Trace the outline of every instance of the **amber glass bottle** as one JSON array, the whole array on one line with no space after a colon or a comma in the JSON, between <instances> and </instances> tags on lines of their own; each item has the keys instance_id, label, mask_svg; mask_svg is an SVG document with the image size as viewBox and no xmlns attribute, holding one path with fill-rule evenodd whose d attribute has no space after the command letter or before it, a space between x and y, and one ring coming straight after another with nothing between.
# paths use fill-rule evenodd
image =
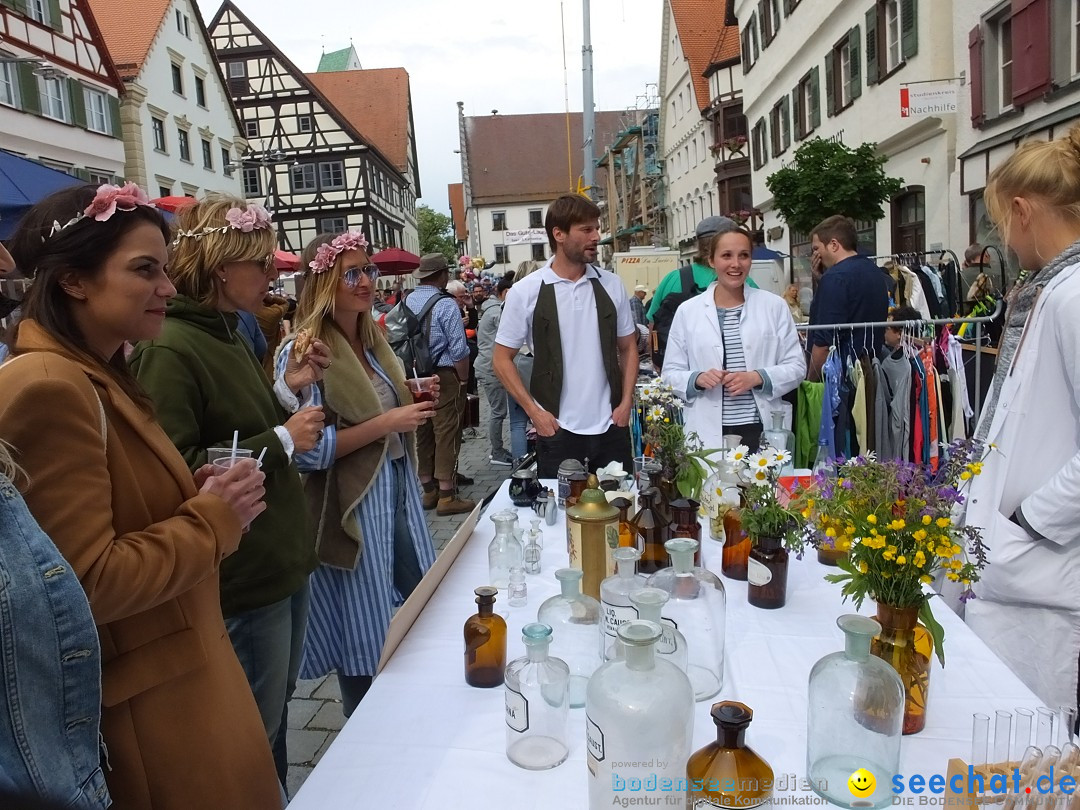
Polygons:
<instances>
[{"instance_id":1,"label":"amber glass bottle","mask_svg":"<svg viewBox=\"0 0 1080 810\"><path fill-rule=\"evenodd\" d=\"M670 537L670 527L668 521L658 512L659 491L653 487L648 487L639 496L639 510L632 521L642 553L637 567L640 574L650 574L670 566L668 554L664 544Z\"/></svg>"},{"instance_id":2,"label":"amber glass bottle","mask_svg":"<svg viewBox=\"0 0 1080 810\"><path fill-rule=\"evenodd\" d=\"M640 548L639 538L636 535L632 526L629 512L633 504L629 498L620 497L610 500L611 505L619 511L619 547L627 547Z\"/></svg>"},{"instance_id":3,"label":"amber glass bottle","mask_svg":"<svg viewBox=\"0 0 1080 810\"><path fill-rule=\"evenodd\" d=\"M774 782L773 770L764 760L745 744L745 733L754 713L745 705L731 700L713 704L711 714L717 728L717 740L692 754L687 762L687 774L689 785L687 806L696 810L707 808L736 808L740 810L751 810L770 801Z\"/></svg>"},{"instance_id":4,"label":"amber glass bottle","mask_svg":"<svg viewBox=\"0 0 1080 810\"><path fill-rule=\"evenodd\" d=\"M725 540L722 552L722 573L731 579L745 581L747 577L748 562L751 545L750 538L742 528L741 519L742 498L740 493L740 507L729 509L724 516L723 520L725 535Z\"/></svg>"},{"instance_id":5,"label":"amber glass bottle","mask_svg":"<svg viewBox=\"0 0 1080 810\"><path fill-rule=\"evenodd\" d=\"M464 624L465 656L465 679L468 684L475 687L489 688L503 685L506 662L506 624L502 617L492 611L498 589L490 586L483 586L475 589L478 612L469 618Z\"/></svg>"},{"instance_id":6,"label":"amber glass bottle","mask_svg":"<svg viewBox=\"0 0 1080 810\"><path fill-rule=\"evenodd\" d=\"M748 562L748 601L751 606L767 609L775 609L783 607L786 602L786 591L788 575L789 555L779 538L762 536L751 550Z\"/></svg>"}]
</instances>

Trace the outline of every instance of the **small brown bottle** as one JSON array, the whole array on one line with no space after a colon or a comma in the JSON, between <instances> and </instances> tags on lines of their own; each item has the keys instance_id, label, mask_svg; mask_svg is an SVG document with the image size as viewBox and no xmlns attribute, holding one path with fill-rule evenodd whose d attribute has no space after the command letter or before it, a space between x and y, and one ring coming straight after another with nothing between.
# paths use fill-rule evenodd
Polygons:
<instances>
[{"instance_id":1,"label":"small brown bottle","mask_svg":"<svg viewBox=\"0 0 1080 810\"><path fill-rule=\"evenodd\" d=\"M670 539L670 524L658 511L660 491L650 486L640 493L638 500L640 509L631 522L638 537L639 546L642 550L642 555L638 565L638 572L644 574L651 574L671 565L664 543Z\"/></svg>"},{"instance_id":2,"label":"small brown bottle","mask_svg":"<svg viewBox=\"0 0 1080 810\"><path fill-rule=\"evenodd\" d=\"M638 548L638 539L635 534L632 526L629 511L632 507L632 502L629 498L617 497L610 501L611 505L619 511L619 546Z\"/></svg>"},{"instance_id":3,"label":"small brown bottle","mask_svg":"<svg viewBox=\"0 0 1080 810\"><path fill-rule=\"evenodd\" d=\"M504 619L492 611L498 589L490 586L482 586L475 589L478 612L466 621L464 627L465 653L465 679L470 686L485 688L497 687L503 684L506 661L506 640L507 628Z\"/></svg>"},{"instance_id":4,"label":"small brown bottle","mask_svg":"<svg viewBox=\"0 0 1080 810\"><path fill-rule=\"evenodd\" d=\"M712 705L711 715L717 727L717 740L692 754L687 763L688 790L687 795L687 806L693 808L733 808L748 810L770 802L775 778L772 768L757 754L745 744L745 732L752 719L752 710L744 704L732 701L725 701Z\"/></svg>"}]
</instances>

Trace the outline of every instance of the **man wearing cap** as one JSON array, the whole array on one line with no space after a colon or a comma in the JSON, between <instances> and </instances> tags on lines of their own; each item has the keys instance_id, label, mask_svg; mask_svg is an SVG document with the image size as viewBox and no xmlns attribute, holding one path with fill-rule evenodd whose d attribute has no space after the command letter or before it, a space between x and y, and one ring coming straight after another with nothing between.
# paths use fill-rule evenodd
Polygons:
<instances>
[{"instance_id":1,"label":"man wearing cap","mask_svg":"<svg viewBox=\"0 0 1080 810\"><path fill-rule=\"evenodd\" d=\"M636 325L647 326L647 321L645 312L644 301L648 292L648 288L644 285L639 284L635 288L633 295L630 296L629 301L632 316Z\"/></svg>"},{"instance_id":2,"label":"man wearing cap","mask_svg":"<svg viewBox=\"0 0 1080 810\"><path fill-rule=\"evenodd\" d=\"M475 505L473 501L458 497L455 486L455 474L461 439L460 425L464 394L463 385L469 374L469 352L461 313L455 299L444 292L450 277L448 263L442 254L434 253L423 256L419 266L413 274L419 285L405 298L405 305L417 315L434 295L444 296L431 310L428 343L440 384L440 394L434 417L422 423L416 430L419 475L423 490L422 502L425 509L435 508L439 516L471 512Z\"/></svg>"}]
</instances>

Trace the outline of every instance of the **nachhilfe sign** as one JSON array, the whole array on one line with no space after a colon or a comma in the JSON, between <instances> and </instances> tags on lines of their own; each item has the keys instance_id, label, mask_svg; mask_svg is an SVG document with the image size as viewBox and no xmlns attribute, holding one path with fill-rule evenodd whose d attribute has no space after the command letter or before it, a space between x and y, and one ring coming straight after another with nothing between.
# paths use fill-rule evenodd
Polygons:
<instances>
[{"instance_id":1,"label":"nachhilfe sign","mask_svg":"<svg viewBox=\"0 0 1080 810\"><path fill-rule=\"evenodd\" d=\"M953 113L957 113L958 103L958 87L950 83L936 83L931 86L905 87L900 88L900 113L902 118L922 117Z\"/></svg>"}]
</instances>

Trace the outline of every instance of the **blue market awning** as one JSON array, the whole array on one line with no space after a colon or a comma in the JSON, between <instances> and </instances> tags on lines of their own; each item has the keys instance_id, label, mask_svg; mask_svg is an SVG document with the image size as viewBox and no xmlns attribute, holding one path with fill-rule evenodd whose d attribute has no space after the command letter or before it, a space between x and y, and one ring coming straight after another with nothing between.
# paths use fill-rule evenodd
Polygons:
<instances>
[{"instance_id":1,"label":"blue market awning","mask_svg":"<svg viewBox=\"0 0 1080 810\"><path fill-rule=\"evenodd\" d=\"M10 238L23 215L37 202L55 191L85 182L70 175L44 166L0 149L0 239Z\"/></svg>"},{"instance_id":2,"label":"blue market awning","mask_svg":"<svg viewBox=\"0 0 1080 810\"><path fill-rule=\"evenodd\" d=\"M786 255L763 246L758 246L753 249L752 254L752 260L782 260Z\"/></svg>"}]
</instances>

